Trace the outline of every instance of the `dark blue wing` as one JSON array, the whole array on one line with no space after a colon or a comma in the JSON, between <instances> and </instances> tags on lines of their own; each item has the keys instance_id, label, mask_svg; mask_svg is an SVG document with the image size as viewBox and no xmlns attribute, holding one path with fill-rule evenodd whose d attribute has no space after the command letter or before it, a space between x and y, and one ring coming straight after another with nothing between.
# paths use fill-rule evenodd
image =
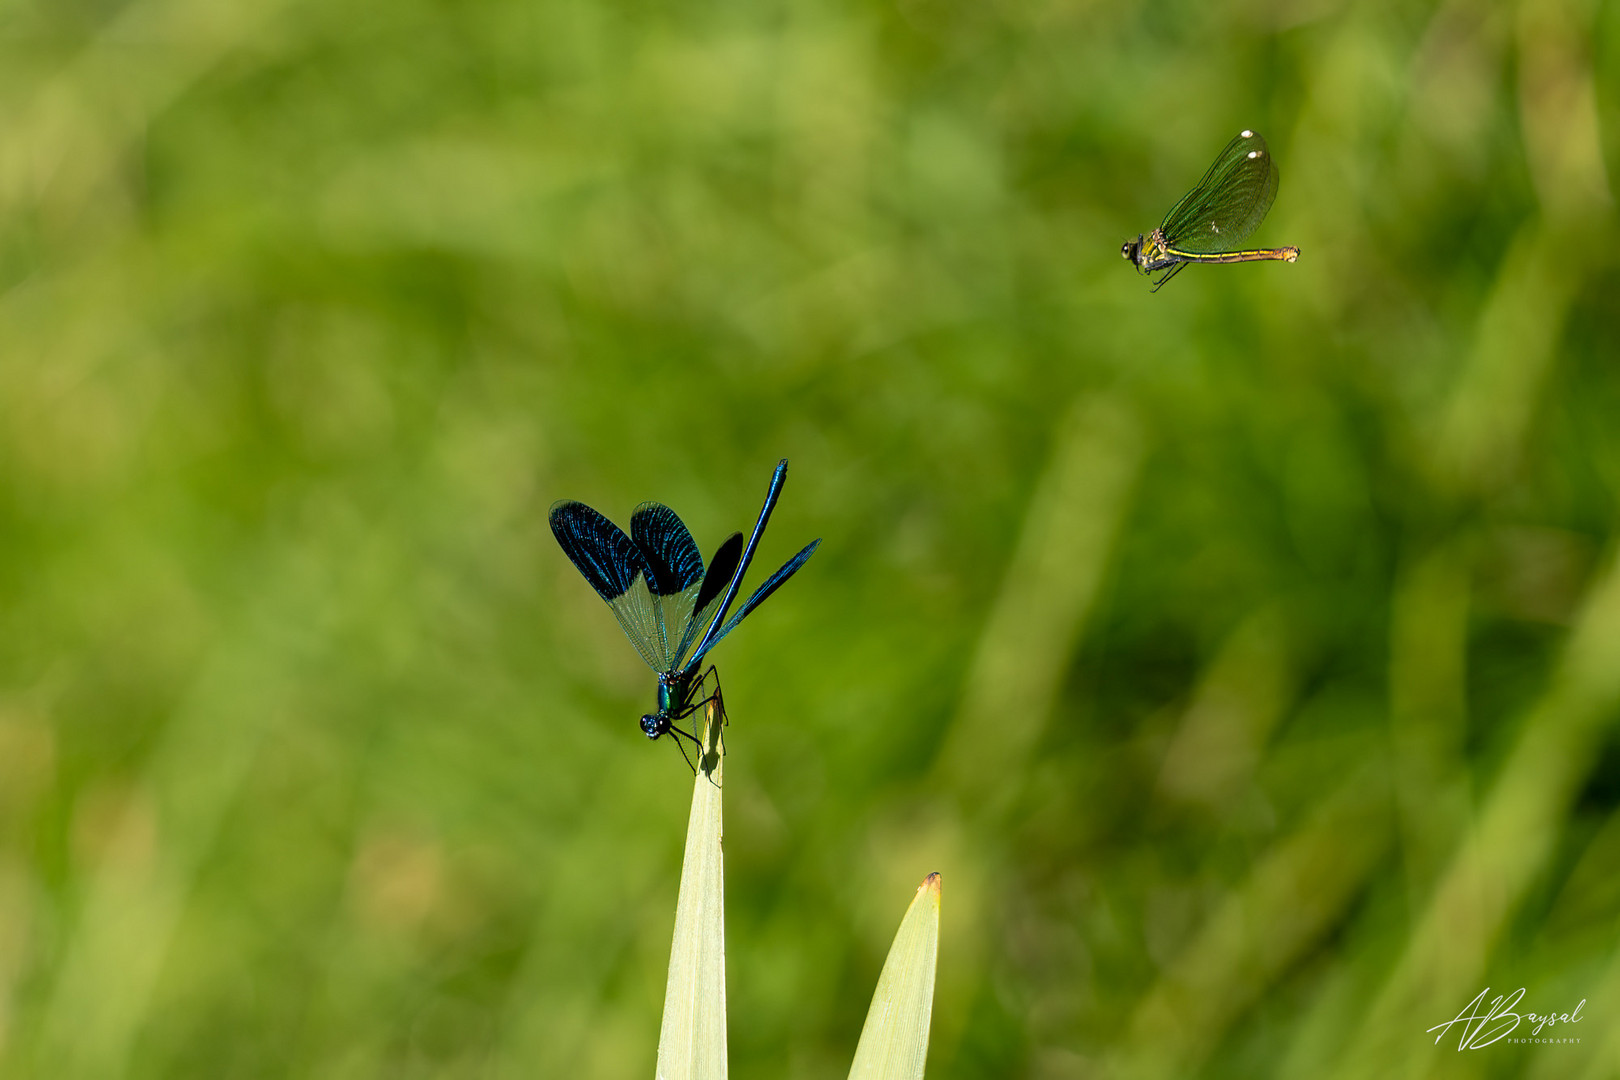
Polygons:
<instances>
[{"instance_id":1,"label":"dark blue wing","mask_svg":"<svg viewBox=\"0 0 1620 1080\"><path fill-rule=\"evenodd\" d=\"M549 519L556 539L575 566L610 607L629 640L649 666L660 673L669 670L669 655L659 599L653 596L649 586L649 569L641 550L623 531L595 510L579 502L564 500L553 505Z\"/></svg>"},{"instance_id":2,"label":"dark blue wing","mask_svg":"<svg viewBox=\"0 0 1620 1080\"><path fill-rule=\"evenodd\" d=\"M602 598L610 603L625 595L638 576L645 575L648 569L640 549L622 530L594 509L578 501L563 500L554 504L550 511L550 523L558 542L575 566Z\"/></svg>"},{"instance_id":3,"label":"dark blue wing","mask_svg":"<svg viewBox=\"0 0 1620 1080\"><path fill-rule=\"evenodd\" d=\"M715 553L700 589L696 603L697 609L701 612L713 602L730 583L736 572L742 549L742 534L736 531L722 543Z\"/></svg>"},{"instance_id":4,"label":"dark blue wing","mask_svg":"<svg viewBox=\"0 0 1620 1080\"><path fill-rule=\"evenodd\" d=\"M708 628L687 666L692 667L710 650L718 639L718 631L735 597L783 487L788 465L787 459L781 459L775 469L763 504L755 525L730 581L713 622L708 624Z\"/></svg>"},{"instance_id":5,"label":"dark blue wing","mask_svg":"<svg viewBox=\"0 0 1620 1080\"><path fill-rule=\"evenodd\" d=\"M701 663L703 656L736 627L745 617L784 583L810 558L821 542L819 538L809 544L768 578L724 624L717 633L706 639L702 648L687 662L687 667L694 667Z\"/></svg>"},{"instance_id":6,"label":"dark blue wing","mask_svg":"<svg viewBox=\"0 0 1620 1080\"><path fill-rule=\"evenodd\" d=\"M701 583L704 577L704 566L699 549L687 529L672 509L655 502L646 502L637 507L632 516L630 536L645 558L649 568L651 589L656 595L673 596Z\"/></svg>"},{"instance_id":7,"label":"dark blue wing","mask_svg":"<svg viewBox=\"0 0 1620 1080\"><path fill-rule=\"evenodd\" d=\"M694 601L693 613L673 658L673 666L681 666L683 658L696 637L699 630L706 627L717 617L718 608L716 604L736 573L743 545L742 533L738 532L727 538L715 552Z\"/></svg>"}]
</instances>

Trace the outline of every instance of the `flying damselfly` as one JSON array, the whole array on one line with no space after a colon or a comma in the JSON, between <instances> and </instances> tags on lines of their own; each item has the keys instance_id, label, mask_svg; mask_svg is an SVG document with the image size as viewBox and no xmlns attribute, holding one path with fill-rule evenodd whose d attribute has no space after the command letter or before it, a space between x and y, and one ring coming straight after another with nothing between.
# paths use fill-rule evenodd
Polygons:
<instances>
[{"instance_id":1,"label":"flying damselfly","mask_svg":"<svg viewBox=\"0 0 1620 1080\"><path fill-rule=\"evenodd\" d=\"M1169 210L1162 223L1147 236L1122 244L1121 254L1145 275L1167 270L1154 286L1155 292L1190 263L1228 263L1269 260L1297 261L1298 247L1240 250L1238 246L1254 232L1275 200L1279 173L1262 136L1246 129L1228 143L1199 183Z\"/></svg>"}]
</instances>

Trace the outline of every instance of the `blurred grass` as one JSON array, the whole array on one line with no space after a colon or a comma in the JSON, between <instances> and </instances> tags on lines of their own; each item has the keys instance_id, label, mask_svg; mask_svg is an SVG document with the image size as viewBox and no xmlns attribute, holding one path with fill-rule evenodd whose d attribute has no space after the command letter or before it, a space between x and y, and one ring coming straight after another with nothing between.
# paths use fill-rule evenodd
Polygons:
<instances>
[{"instance_id":1,"label":"blurred grass","mask_svg":"<svg viewBox=\"0 0 1620 1080\"><path fill-rule=\"evenodd\" d=\"M794 462L761 562L826 536L813 563L719 652L730 708L730 1058L739 1076L841 1076L892 931L890 901L930 868L951 879L930 1076L1616 1076L1620 842L1620 638L1612 631L1620 444L1613 177L1620 166L1620 5L1610 2L1009 4L239 3L0 2L0 1071L9 1076L634 1076L652 1066L681 845L686 768L636 731L653 682L544 528L553 498L580 497L621 520L645 497L675 505L707 549L750 518L776 458ZM1242 126L1265 133L1283 172L1279 200L1256 240L1302 247L1297 265L1194 268L1157 296L1119 259ZM1551 1010L1590 998L1582 1045L1437 1050L1426 1035L1488 984Z\"/></svg>"}]
</instances>

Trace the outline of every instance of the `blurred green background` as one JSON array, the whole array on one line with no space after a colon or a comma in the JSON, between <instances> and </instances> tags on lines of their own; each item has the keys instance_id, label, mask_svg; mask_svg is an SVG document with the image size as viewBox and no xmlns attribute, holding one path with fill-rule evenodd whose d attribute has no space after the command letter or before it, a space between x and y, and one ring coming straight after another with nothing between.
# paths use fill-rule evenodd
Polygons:
<instances>
[{"instance_id":1,"label":"blurred green background","mask_svg":"<svg viewBox=\"0 0 1620 1080\"><path fill-rule=\"evenodd\" d=\"M548 533L551 501L581 498L620 521L644 498L674 505L706 550L751 521L777 458L793 465L759 565L826 537L809 566L715 653L727 687L730 1048L737 1077L843 1077L892 931L925 873L944 874L944 929L930 1077L1620 1077L1620 507L1620 285L1613 200L1620 169L1620 3L989 0L601 0L2 0L0 50L0 1074L19 1077L644 1077L652 1072L691 777L672 746L639 735L654 680ZM1300 245L1299 263L1193 268L1155 296L1117 252L1156 222L1241 127L1267 135L1283 181L1256 243ZM1429 1034L1482 990L1528 989L1519 1011L1585 1009L1578 1044L1458 1046Z\"/></svg>"}]
</instances>

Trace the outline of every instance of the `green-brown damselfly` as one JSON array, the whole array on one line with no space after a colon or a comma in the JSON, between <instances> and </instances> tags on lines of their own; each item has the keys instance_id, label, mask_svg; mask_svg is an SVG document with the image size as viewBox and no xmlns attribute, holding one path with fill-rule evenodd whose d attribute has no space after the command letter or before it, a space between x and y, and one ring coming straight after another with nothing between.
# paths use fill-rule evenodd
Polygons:
<instances>
[{"instance_id":1,"label":"green-brown damselfly","mask_svg":"<svg viewBox=\"0 0 1620 1080\"><path fill-rule=\"evenodd\" d=\"M1199 183L1171 208L1158 228L1145 238L1141 236L1122 245L1121 254L1144 274L1168 271L1155 283L1154 292L1190 263L1227 263L1268 260L1297 261L1299 248L1238 249L1262 221L1274 201L1278 185L1278 170L1261 135L1246 129L1228 143Z\"/></svg>"}]
</instances>

